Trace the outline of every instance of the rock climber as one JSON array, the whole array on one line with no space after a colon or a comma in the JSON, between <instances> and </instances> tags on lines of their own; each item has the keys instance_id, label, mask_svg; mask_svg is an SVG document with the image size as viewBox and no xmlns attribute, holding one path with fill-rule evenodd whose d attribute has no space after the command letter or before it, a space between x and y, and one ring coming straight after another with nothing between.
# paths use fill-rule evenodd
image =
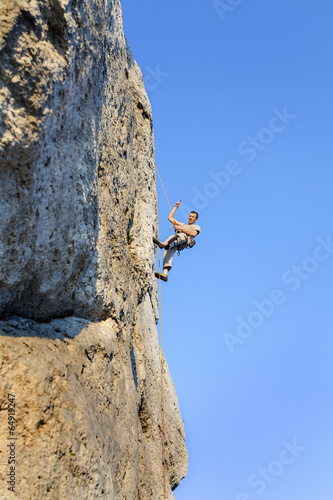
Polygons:
<instances>
[{"instance_id":1,"label":"rock climber","mask_svg":"<svg viewBox=\"0 0 333 500\"><path fill-rule=\"evenodd\" d=\"M191 211L188 217L188 222L187 224L177 221L174 217L175 213L181 202L181 201L176 202L168 217L168 219L173 225L176 234L171 236L164 242L161 241L154 237L153 240L161 249L164 249L163 260L163 273L155 273L156 277L166 282L168 279L168 273L171 268L174 255L176 251L180 252L186 248L192 248L195 243L194 238L200 233L201 229L199 225L195 224L198 218L198 213L194 211Z\"/></svg>"}]
</instances>

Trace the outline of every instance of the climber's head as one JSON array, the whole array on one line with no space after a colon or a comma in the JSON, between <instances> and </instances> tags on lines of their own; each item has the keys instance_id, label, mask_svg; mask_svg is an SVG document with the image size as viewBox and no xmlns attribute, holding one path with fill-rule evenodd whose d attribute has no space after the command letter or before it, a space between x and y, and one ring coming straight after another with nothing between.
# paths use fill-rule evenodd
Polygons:
<instances>
[{"instance_id":1,"label":"climber's head","mask_svg":"<svg viewBox=\"0 0 333 500\"><path fill-rule=\"evenodd\" d=\"M197 221L198 217L198 213L194 211L191 211L188 217L188 224L193 224Z\"/></svg>"}]
</instances>

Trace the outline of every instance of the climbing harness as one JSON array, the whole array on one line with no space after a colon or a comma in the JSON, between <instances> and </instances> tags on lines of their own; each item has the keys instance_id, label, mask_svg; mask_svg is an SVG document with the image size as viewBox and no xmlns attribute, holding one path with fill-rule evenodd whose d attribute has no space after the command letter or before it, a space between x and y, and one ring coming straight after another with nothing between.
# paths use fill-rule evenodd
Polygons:
<instances>
[{"instance_id":1,"label":"climbing harness","mask_svg":"<svg viewBox=\"0 0 333 500\"><path fill-rule=\"evenodd\" d=\"M196 243L196 242L193 236L187 235L181 231L178 230L176 235L175 235L174 239L170 240L169 244L169 248L173 246L176 247L177 251L178 251L177 254L180 255L180 251L186 249L184 248L189 249L193 248ZM186 238L187 239L182 239L179 234L185 234ZM179 236L177 239L178 234ZM176 242L179 241L179 243Z\"/></svg>"},{"instance_id":2,"label":"climbing harness","mask_svg":"<svg viewBox=\"0 0 333 500\"><path fill-rule=\"evenodd\" d=\"M191 248L189 249L193 248L196 243L196 241L193 236L188 236L187 239L187 247L185 248Z\"/></svg>"}]
</instances>

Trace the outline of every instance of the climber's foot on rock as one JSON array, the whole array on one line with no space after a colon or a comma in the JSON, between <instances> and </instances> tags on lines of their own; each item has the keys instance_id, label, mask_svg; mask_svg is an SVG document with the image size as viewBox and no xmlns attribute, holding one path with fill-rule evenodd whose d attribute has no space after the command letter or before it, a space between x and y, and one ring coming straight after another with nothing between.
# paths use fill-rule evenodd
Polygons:
<instances>
[{"instance_id":1,"label":"climber's foot on rock","mask_svg":"<svg viewBox=\"0 0 333 500\"><path fill-rule=\"evenodd\" d=\"M159 246L159 248L164 249L165 247L163 243L159 240L157 238L153 237L153 242Z\"/></svg>"},{"instance_id":2,"label":"climber's foot on rock","mask_svg":"<svg viewBox=\"0 0 333 500\"><path fill-rule=\"evenodd\" d=\"M164 273L160 273L156 272L155 275L155 277L161 279L163 281L167 282L168 280L167 274L166 276Z\"/></svg>"}]
</instances>

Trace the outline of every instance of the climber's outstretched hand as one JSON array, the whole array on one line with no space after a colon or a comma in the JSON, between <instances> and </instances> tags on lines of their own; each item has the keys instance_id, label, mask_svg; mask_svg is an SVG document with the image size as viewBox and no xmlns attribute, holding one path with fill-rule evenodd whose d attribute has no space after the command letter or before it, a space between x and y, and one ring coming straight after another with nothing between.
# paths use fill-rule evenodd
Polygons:
<instances>
[{"instance_id":1,"label":"climber's outstretched hand","mask_svg":"<svg viewBox=\"0 0 333 500\"><path fill-rule=\"evenodd\" d=\"M177 222L174 218L174 215L178 207L180 206L181 200L179 200L179 201L175 203L174 207L171 211L168 217L168 220L173 224L177 224Z\"/></svg>"}]
</instances>

